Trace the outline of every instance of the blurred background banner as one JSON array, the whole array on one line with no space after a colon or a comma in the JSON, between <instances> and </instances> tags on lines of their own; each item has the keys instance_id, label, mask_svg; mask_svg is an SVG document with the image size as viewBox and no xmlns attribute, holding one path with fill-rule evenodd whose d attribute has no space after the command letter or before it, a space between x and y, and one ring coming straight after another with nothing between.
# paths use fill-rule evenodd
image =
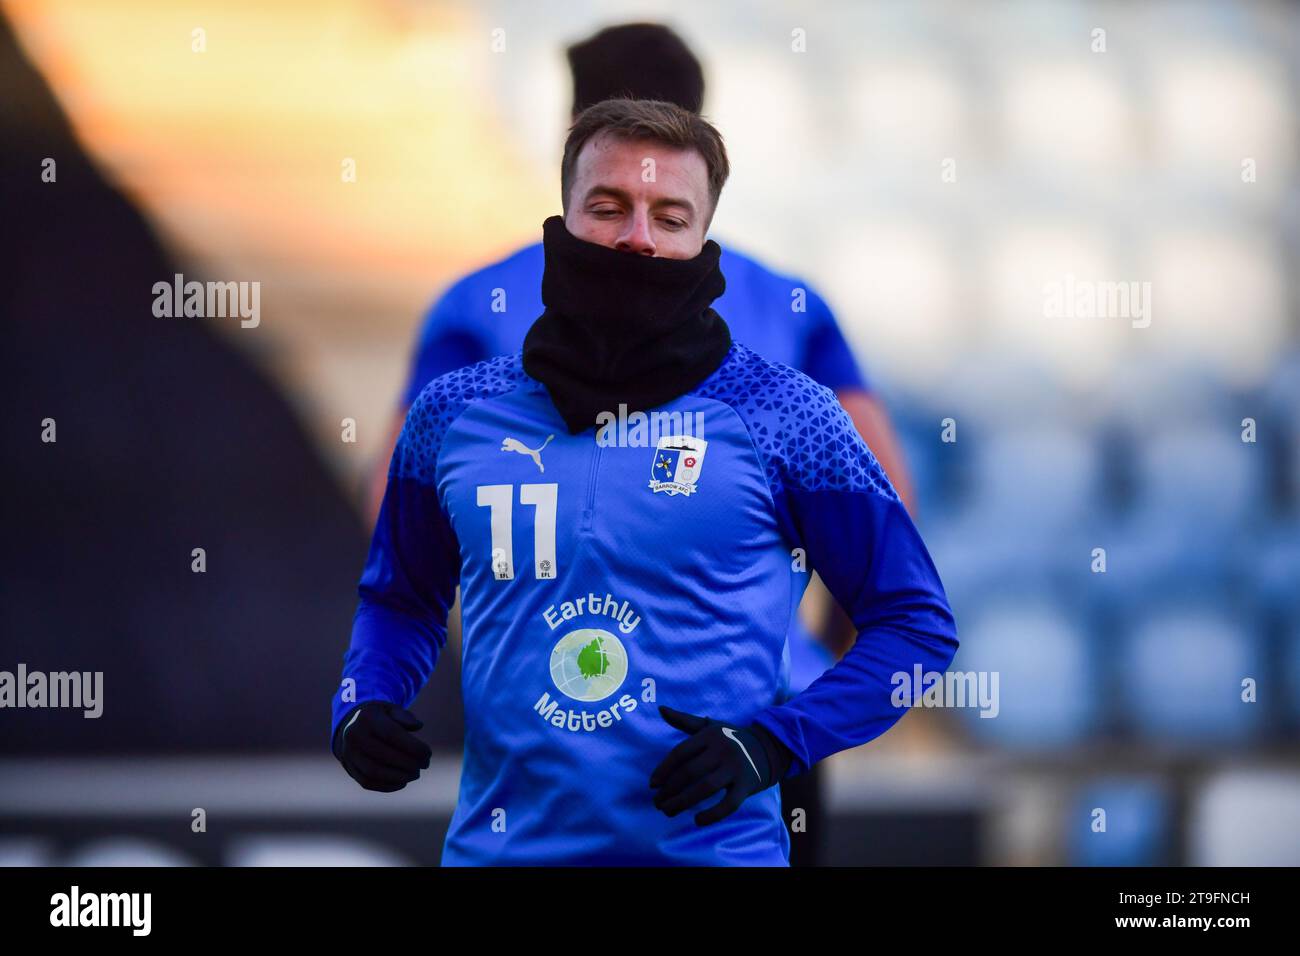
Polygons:
<instances>
[{"instance_id":1,"label":"blurred background banner","mask_svg":"<svg viewBox=\"0 0 1300 956\"><path fill-rule=\"evenodd\" d=\"M461 721L455 639L415 708L440 753L431 772L399 795L361 792L328 755L329 701L339 675L368 536L363 486L383 447L423 312L451 280L539 237L542 219L559 211L558 168L571 95L563 48L609 24L647 19L673 26L706 64L706 114L726 137L733 170L710 235L808 277L826 297L898 426L917 488L918 522L949 592L963 642L953 670L997 676L997 708L922 708L877 742L830 759L825 863L1300 865L1300 154L1300 7L1287 3L605 2L0 0L0 388L4 389L5 532L0 545L0 671L102 672L102 716L66 709L0 709L0 864L127 862L191 864L436 863L457 791ZM257 313L201 318L158 314L156 282L255 286Z\"/></svg>"}]
</instances>

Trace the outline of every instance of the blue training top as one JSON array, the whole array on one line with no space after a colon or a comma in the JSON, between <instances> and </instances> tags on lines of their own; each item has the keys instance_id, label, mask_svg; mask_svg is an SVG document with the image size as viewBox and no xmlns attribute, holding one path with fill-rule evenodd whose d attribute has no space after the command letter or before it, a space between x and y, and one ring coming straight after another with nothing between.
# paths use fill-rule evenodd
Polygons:
<instances>
[{"instance_id":1,"label":"blue training top","mask_svg":"<svg viewBox=\"0 0 1300 956\"><path fill-rule=\"evenodd\" d=\"M894 675L946 670L957 648L954 622L937 572L906 510L832 391L736 342L719 368L691 392L611 428L569 434L543 385L524 372L520 353L480 362L433 380L420 392L407 418L390 466L387 488L362 579L343 686L333 699L334 728L356 703L377 698L408 707L433 671L458 583L462 599L465 748L459 798L444 845L443 864L610 864L786 865L789 845L776 786L760 792L721 822L698 828L690 812L669 818L654 808L648 775L683 735L661 719L656 704L740 724L759 721L792 751L792 775L833 753L867 742L888 730L907 709L895 701ZM788 623L811 570L816 569L860 632L848 654L801 693L786 700Z\"/></svg>"}]
</instances>

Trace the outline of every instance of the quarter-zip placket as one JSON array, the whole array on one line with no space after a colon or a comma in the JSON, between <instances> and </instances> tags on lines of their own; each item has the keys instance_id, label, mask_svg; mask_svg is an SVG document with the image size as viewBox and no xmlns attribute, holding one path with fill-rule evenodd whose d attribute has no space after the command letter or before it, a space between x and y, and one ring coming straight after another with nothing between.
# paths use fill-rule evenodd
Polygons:
<instances>
[{"instance_id":1,"label":"quarter-zip placket","mask_svg":"<svg viewBox=\"0 0 1300 956\"><path fill-rule=\"evenodd\" d=\"M583 511L580 532L585 535L591 534L593 528L595 496L598 479L598 469L603 446L599 441L593 439L594 451L589 472L587 493L585 506Z\"/></svg>"}]
</instances>

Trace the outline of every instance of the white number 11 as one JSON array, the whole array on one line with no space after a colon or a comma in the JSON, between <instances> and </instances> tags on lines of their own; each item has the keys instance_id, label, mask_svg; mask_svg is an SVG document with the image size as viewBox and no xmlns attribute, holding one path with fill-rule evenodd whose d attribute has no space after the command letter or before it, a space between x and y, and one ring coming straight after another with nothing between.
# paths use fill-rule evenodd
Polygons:
<instances>
[{"instance_id":1,"label":"white number 11","mask_svg":"<svg viewBox=\"0 0 1300 956\"><path fill-rule=\"evenodd\" d=\"M491 544L491 563L494 577L499 580L514 579L513 536L513 485L499 484L477 486L477 506L490 508ZM524 484L518 487L520 504L534 506L536 510L534 524L534 561L535 577L539 579L555 579L557 570L555 549L556 533L557 483Z\"/></svg>"}]
</instances>

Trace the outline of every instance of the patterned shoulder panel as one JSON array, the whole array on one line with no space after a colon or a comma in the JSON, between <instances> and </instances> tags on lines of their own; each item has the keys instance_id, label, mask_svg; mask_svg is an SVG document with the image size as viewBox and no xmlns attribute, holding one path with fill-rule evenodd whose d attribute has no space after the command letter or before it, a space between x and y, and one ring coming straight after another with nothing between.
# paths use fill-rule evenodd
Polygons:
<instances>
[{"instance_id":1,"label":"patterned shoulder panel","mask_svg":"<svg viewBox=\"0 0 1300 956\"><path fill-rule=\"evenodd\" d=\"M390 468L390 477L408 478L429 486L434 485L434 472L443 439L451 424L471 403L509 393L532 381L523 370L521 351L510 355L493 357L445 374L429 382L418 395L406 418Z\"/></svg>"},{"instance_id":2,"label":"patterned shoulder panel","mask_svg":"<svg viewBox=\"0 0 1300 956\"><path fill-rule=\"evenodd\" d=\"M874 492L897 501L897 495L871 451L867 447L833 392L794 368L766 360L744 345L736 343L719 369L695 390L695 395L720 401L732 407L744 422L758 450L774 495L787 486L806 491L830 490Z\"/></svg>"}]
</instances>

